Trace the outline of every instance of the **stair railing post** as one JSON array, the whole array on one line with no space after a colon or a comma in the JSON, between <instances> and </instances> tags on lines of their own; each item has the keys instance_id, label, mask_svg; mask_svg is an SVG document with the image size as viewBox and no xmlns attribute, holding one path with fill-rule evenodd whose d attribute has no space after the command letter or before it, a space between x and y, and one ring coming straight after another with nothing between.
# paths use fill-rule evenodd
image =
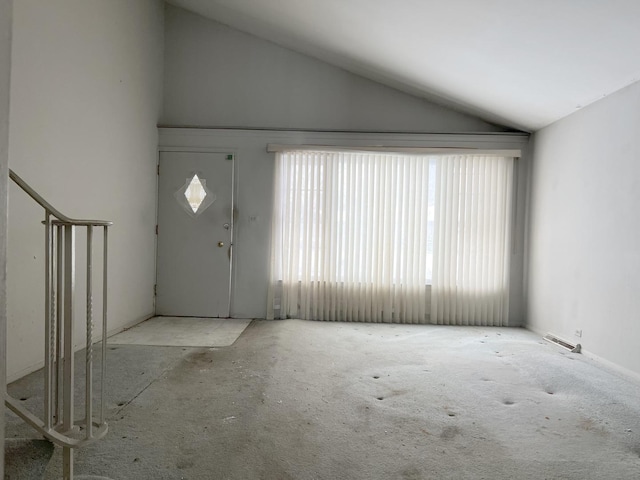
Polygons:
<instances>
[{"instance_id":1,"label":"stair railing post","mask_svg":"<svg viewBox=\"0 0 640 480\"><path fill-rule=\"evenodd\" d=\"M45 300L44 306L45 310L45 324L44 387L44 427L47 429L51 428L52 420L52 370L51 359L53 354L52 345L55 341L52 334L55 329L54 321L51 317L52 307L51 302L52 290L52 256L51 219L49 211L45 211Z\"/></svg>"},{"instance_id":2,"label":"stair railing post","mask_svg":"<svg viewBox=\"0 0 640 480\"><path fill-rule=\"evenodd\" d=\"M107 313L108 301L107 290L108 268L108 227L104 225L103 254L103 286L102 301L103 307L102 330L102 348L100 390L100 412L99 421L102 426L105 422L105 407L104 403L105 391L106 362L107 346Z\"/></svg>"},{"instance_id":3,"label":"stair railing post","mask_svg":"<svg viewBox=\"0 0 640 480\"><path fill-rule=\"evenodd\" d=\"M63 395L63 427L65 432L71 432L74 426L74 376L73 317L75 278L75 228L72 224L65 225L64 280L64 368ZM73 480L73 449L69 447L63 447L63 480Z\"/></svg>"},{"instance_id":4,"label":"stair railing post","mask_svg":"<svg viewBox=\"0 0 640 480\"><path fill-rule=\"evenodd\" d=\"M56 306L56 321L57 325L56 346L56 358L55 385L55 412L56 426L61 425L63 416L62 412L63 398L63 393L64 363L63 356L64 334L63 321L64 323L64 229L63 225L57 223L56 228L56 285L57 289Z\"/></svg>"},{"instance_id":5,"label":"stair railing post","mask_svg":"<svg viewBox=\"0 0 640 480\"><path fill-rule=\"evenodd\" d=\"M92 288L92 267L93 245L93 227L90 225L86 227L87 231L86 245L87 247L86 270L86 338L85 359L86 363L85 368L85 419L86 439L92 438L93 426L93 400L92 396L93 366L93 311Z\"/></svg>"}]
</instances>

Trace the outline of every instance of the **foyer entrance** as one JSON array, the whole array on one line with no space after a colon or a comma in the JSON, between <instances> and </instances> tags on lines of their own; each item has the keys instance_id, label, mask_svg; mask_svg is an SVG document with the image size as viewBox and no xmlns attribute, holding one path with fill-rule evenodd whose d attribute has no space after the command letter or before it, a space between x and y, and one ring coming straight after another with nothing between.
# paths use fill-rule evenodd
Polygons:
<instances>
[{"instance_id":1,"label":"foyer entrance","mask_svg":"<svg viewBox=\"0 0 640 480\"><path fill-rule=\"evenodd\" d=\"M215 317L228 317L230 312L230 287L233 232L233 155L219 153L177 152L160 152L158 190L158 202L156 314L164 316Z\"/></svg>"}]
</instances>

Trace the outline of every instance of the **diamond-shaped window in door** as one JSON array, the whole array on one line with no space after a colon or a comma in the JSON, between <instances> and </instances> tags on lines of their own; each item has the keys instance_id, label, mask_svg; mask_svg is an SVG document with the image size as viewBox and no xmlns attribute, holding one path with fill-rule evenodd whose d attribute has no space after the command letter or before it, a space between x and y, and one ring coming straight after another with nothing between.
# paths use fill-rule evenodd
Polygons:
<instances>
[{"instance_id":1,"label":"diamond-shaped window in door","mask_svg":"<svg viewBox=\"0 0 640 480\"><path fill-rule=\"evenodd\" d=\"M197 174L195 174L188 186L184 194L193 212L196 213L200 207L207 195L204 187Z\"/></svg>"},{"instance_id":2,"label":"diamond-shaped window in door","mask_svg":"<svg viewBox=\"0 0 640 480\"><path fill-rule=\"evenodd\" d=\"M206 187L206 180L199 177L198 174L194 174L191 178L187 178L185 184L174 194L177 200L191 216L197 216L209 207L216 200L216 195L211 190Z\"/></svg>"}]
</instances>

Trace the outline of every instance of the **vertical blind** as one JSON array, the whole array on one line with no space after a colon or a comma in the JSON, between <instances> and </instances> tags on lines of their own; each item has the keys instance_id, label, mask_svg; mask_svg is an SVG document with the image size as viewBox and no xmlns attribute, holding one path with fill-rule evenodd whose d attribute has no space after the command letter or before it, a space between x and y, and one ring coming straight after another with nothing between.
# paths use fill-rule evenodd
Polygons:
<instances>
[{"instance_id":1,"label":"vertical blind","mask_svg":"<svg viewBox=\"0 0 640 480\"><path fill-rule=\"evenodd\" d=\"M378 153L303 151L287 151L276 154L275 194L268 316L274 318L410 323L502 324L504 316L488 319L492 313L505 312L494 306L508 298L508 261L497 257L508 257L509 214L511 173L486 180L484 176L511 171L512 159L486 156L464 157ZM490 270L480 266L489 251L501 248L503 253L492 253ZM493 237L505 235L498 245L491 244ZM485 286L493 301L486 299L482 290ZM487 160L495 161L500 165L488 168ZM463 197L469 185L478 187ZM478 227L487 217L490 225ZM461 210L460 205L473 207ZM459 308L462 301L468 308Z\"/></svg>"},{"instance_id":2,"label":"vertical blind","mask_svg":"<svg viewBox=\"0 0 640 480\"><path fill-rule=\"evenodd\" d=\"M436 181L433 262L433 277L431 293L431 323L462 325L506 325L508 315L509 271L512 191L513 159L488 156L464 156L446 156L439 161Z\"/></svg>"}]
</instances>

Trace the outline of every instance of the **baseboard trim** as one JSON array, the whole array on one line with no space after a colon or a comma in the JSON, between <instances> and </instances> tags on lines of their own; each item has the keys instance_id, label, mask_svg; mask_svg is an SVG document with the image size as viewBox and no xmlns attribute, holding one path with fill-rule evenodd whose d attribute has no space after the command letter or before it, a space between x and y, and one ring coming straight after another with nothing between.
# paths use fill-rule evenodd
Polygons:
<instances>
[{"instance_id":1,"label":"baseboard trim","mask_svg":"<svg viewBox=\"0 0 640 480\"><path fill-rule=\"evenodd\" d=\"M581 354L590 360L594 361L613 373L630 381L640 384L640 372L636 372L604 358L584 348L584 345L581 345ZM525 326L526 329L542 337L548 332L541 331L535 328L529 326Z\"/></svg>"}]
</instances>

